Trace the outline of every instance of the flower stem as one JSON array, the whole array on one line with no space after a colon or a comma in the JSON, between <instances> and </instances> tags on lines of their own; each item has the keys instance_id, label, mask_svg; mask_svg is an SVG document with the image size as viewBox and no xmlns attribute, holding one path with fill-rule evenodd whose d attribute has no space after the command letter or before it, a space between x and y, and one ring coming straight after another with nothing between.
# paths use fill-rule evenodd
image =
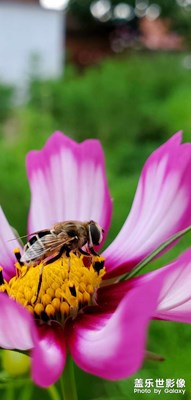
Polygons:
<instances>
[{"instance_id":1,"label":"flower stem","mask_svg":"<svg viewBox=\"0 0 191 400\"><path fill-rule=\"evenodd\" d=\"M74 371L74 364L71 356L69 355L68 354L66 365L63 373L60 380L61 384L61 388L63 396L63 399L61 400L78 400L77 392L76 387Z\"/></svg>"},{"instance_id":2,"label":"flower stem","mask_svg":"<svg viewBox=\"0 0 191 400\"><path fill-rule=\"evenodd\" d=\"M157 248L152 252L136 265L134 269L129 273L125 274L120 280L123 280L128 279L134 277L138 273L155 258L164 250L175 241L179 239L186 234L191 231L191 226L188 227L184 229L185 230L180 231L172 236L167 240L164 242Z\"/></svg>"},{"instance_id":3,"label":"flower stem","mask_svg":"<svg viewBox=\"0 0 191 400\"><path fill-rule=\"evenodd\" d=\"M48 391L51 399L54 400L60 400L60 397L55 386L53 385L49 387L48 386Z\"/></svg>"}]
</instances>

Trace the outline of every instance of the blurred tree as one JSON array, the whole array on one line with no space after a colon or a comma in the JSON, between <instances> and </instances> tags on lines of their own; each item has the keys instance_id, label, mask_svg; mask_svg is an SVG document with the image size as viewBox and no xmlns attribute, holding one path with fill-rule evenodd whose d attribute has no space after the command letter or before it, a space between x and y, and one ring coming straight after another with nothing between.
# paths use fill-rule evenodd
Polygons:
<instances>
[{"instance_id":1,"label":"blurred tree","mask_svg":"<svg viewBox=\"0 0 191 400\"><path fill-rule=\"evenodd\" d=\"M92 29L99 28L110 29L120 24L125 24L132 25L136 29L137 27L136 20L145 16L151 19L155 19L159 17L170 19L172 28L177 30L182 34L189 37L191 36L191 26L190 22L191 8L191 4L190 0L146 0L70 0L68 8L69 8L69 14L75 17L80 22L82 27L91 27Z\"/></svg>"},{"instance_id":2,"label":"blurred tree","mask_svg":"<svg viewBox=\"0 0 191 400\"><path fill-rule=\"evenodd\" d=\"M0 84L0 124L5 121L12 111L13 100L14 94L14 88L11 86L1 83Z\"/></svg>"}]
</instances>

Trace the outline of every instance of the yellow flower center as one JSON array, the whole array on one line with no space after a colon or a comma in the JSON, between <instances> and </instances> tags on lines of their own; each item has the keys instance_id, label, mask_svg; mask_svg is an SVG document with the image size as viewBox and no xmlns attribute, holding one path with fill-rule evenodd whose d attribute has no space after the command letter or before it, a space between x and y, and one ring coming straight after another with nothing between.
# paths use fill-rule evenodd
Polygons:
<instances>
[{"instance_id":1,"label":"yellow flower center","mask_svg":"<svg viewBox=\"0 0 191 400\"><path fill-rule=\"evenodd\" d=\"M100 285L104 274L105 274L104 261L103 257L88 257L90 266L85 266L83 256L79 257L71 253L69 258L65 256L45 266L42 262L35 266L28 267L27 265L21 266L18 262L15 264L16 270L16 275L8 282L4 282L0 287L0 292L6 292L8 296L14 299L25 307L33 314L36 319L41 319L46 321L50 319L56 320L63 323L68 316L75 317L80 310L85 306L95 304L96 300L96 292ZM40 286L38 281L41 281Z\"/></svg>"}]
</instances>

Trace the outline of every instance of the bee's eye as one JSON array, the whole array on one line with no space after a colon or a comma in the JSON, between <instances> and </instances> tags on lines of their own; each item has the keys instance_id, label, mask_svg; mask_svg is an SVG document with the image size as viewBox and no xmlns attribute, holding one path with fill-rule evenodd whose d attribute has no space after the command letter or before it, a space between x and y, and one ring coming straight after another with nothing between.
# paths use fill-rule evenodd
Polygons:
<instances>
[{"instance_id":1,"label":"bee's eye","mask_svg":"<svg viewBox=\"0 0 191 400\"><path fill-rule=\"evenodd\" d=\"M90 231L92 239L92 241L94 245L99 245L102 239L102 235L100 231L96 225L95 223L90 223Z\"/></svg>"}]
</instances>

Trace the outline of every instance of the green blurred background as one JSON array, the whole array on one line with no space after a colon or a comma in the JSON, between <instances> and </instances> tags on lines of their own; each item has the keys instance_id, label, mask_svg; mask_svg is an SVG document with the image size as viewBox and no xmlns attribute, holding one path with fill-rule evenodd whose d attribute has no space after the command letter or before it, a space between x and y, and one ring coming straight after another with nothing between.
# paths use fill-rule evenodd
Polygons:
<instances>
[{"instance_id":1,"label":"green blurred background","mask_svg":"<svg viewBox=\"0 0 191 400\"><path fill-rule=\"evenodd\" d=\"M149 45L149 35L142 25L146 20L146 14L140 16L136 15L130 20L122 18L109 18L104 21L97 19L90 11L92 1L75 1L69 3L67 11L68 21L77 21L77 35L68 22L66 37L66 60L63 76L49 80L41 79L35 74L31 77L27 97L19 105L15 98L15 89L2 82L0 86L0 144L1 148L0 165L1 204L11 225L17 229L20 235L25 235L30 200L30 196L25 167L25 156L30 149L40 149L52 132L59 130L78 141L93 137L100 140L105 151L107 174L111 194L114 200L114 210L112 224L107 243L113 239L122 225L130 209L141 169L148 155L163 142L181 128L184 132L184 141L191 141L191 48L190 1L155 1L159 7L159 15L151 21L164 27L162 31L158 28L158 46ZM191 399L191 374L190 370L191 352L191 326L183 324L153 321L149 330L148 349L164 356L166 360L161 363L147 361L139 372L130 379L119 382L107 382L84 373L76 368L77 385L80 400L107 399L114 400L131 399L155 399L158 395L133 394L135 378L171 379L184 378L186 382L186 392L184 396L177 394L160 395L161 399ZM26 375L12 379L2 370L0 377L0 394L2 399L13 400L19 396L20 400L42 399L47 400L53 398L51 392L35 387ZM162 266L190 245L190 237L186 237L173 249L150 267ZM82 47L77 45L81 42L86 51L87 59L83 57L83 62L79 62ZM168 41L176 34L175 44L169 48ZM122 2L135 8L135 1ZM120 1L114 1L109 3L114 8ZM104 51L100 52L103 42L107 44ZM141 2L146 4L145 11L150 6L149 2ZM150 34L151 43L156 30ZM84 46L88 35L88 47Z\"/></svg>"}]
</instances>

